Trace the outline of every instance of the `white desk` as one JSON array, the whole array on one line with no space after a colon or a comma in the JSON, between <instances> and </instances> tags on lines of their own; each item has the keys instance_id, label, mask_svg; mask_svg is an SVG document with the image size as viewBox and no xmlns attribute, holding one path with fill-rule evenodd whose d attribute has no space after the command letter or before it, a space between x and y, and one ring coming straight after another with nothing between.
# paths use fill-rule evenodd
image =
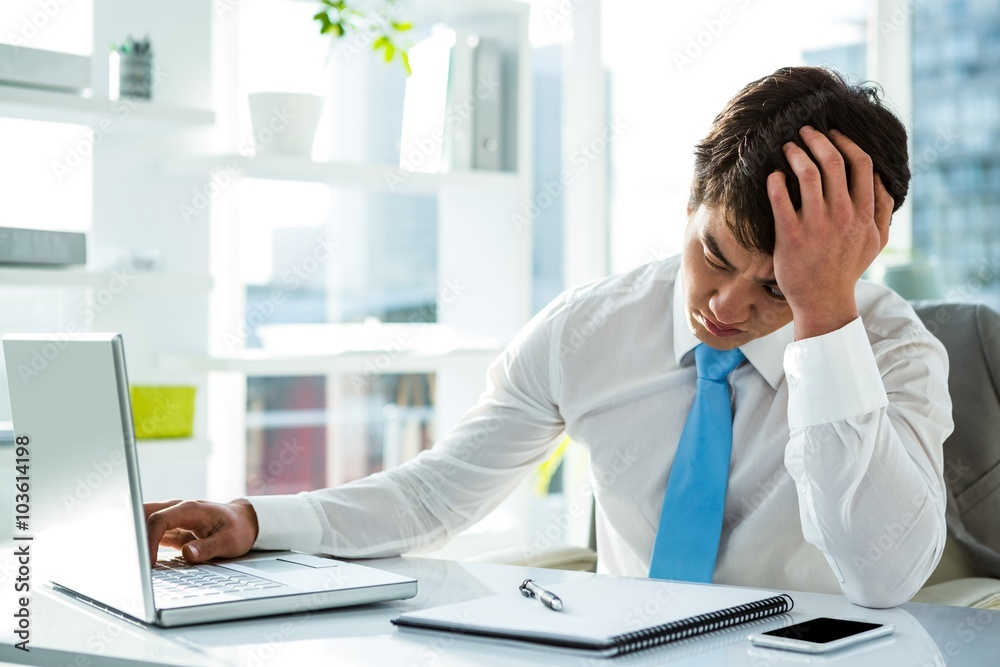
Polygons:
<instances>
[{"instance_id":1,"label":"white desk","mask_svg":"<svg viewBox=\"0 0 1000 667\"><path fill-rule=\"evenodd\" d=\"M80 667L135 664L139 661L189 667L232 665L251 667L308 667L312 665L409 667L508 666L544 663L547 667L604 665L608 667L646 665L751 665L755 667L810 664L890 667L925 665L1000 665L1000 612L911 603L892 610L872 610L854 606L839 596L792 592L796 605L792 614L678 644L608 660L591 660L574 654L425 632L399 630L389 622L400 612L504 592L515 593L518 584L529 575L545 585L594 575L583 573L407 557L366 561L370 565L413 576L419 580L419 594L410 600L294 615L165 630L141 628L36 585L32 604L31 652L26 654L7 644L11 638L9 603L13 595L10 571L0 571L3 601L0 660L34 664ZM751 647L746 637L751 633L819 615L862 618L896 625L896 635L840 655L817 657Z\"/></svg>"}]
</instances>

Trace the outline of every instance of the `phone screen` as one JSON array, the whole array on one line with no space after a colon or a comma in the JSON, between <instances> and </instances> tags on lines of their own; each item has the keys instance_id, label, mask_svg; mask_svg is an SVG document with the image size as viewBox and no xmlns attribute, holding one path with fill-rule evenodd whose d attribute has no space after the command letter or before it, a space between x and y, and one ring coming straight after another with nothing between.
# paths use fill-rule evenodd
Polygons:
<instances>
[{"instance_id":1,"label":"phone screen","mask_svg":"<svg viewBox=\"0 0 1000 667\"><path fill-rule=\"evenodd\" d=\"M764 635L797 640L820 644L824 644L881 627L880 624L830 618L826 617L822 617L762 633Z\"/></svg>"}]
</instances>

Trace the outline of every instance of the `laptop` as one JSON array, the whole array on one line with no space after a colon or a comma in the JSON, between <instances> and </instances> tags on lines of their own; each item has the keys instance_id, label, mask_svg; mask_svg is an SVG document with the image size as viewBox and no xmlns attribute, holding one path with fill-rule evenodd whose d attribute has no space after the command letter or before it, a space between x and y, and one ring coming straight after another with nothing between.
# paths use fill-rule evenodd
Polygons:
<instances>
[{"instance_id":1,"label":"laptop","mask_svg":"<svg viewBox=\"0 0 1000 667\"><path fill-rule=\"evenodd\" d=\"M26 448L30 475L30 505L25 524L14 529L15 537L32 537L15 543L31 549L34 578L51 582L55 589L114 614L145 623L168 627L276 614L300 612L413 597L417 591L416 579L332 558L293 552L253 552L243 557L194 566L178 558L153 565L150 561L123 343L119 333L6 335L2 338L15 434Z\"/></svg>"}]
</instances>

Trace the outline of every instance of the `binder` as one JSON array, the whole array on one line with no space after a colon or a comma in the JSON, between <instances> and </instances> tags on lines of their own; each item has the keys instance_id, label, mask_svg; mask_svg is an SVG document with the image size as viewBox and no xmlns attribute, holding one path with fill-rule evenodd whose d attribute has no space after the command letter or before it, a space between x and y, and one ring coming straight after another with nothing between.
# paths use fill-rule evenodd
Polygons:
<instances>
[{"instance_id":1,"label":"binder","mask_svg":"<svg viewBox=\"0 0 1000 667\"><path fill-rule=\"evenodd\" d=\"M0 265L12 265L65 266L86 263L86 233L4 227L0 227Z\"/></svg>"},{"instance_id":2,"label":"binder","mask_svg":"<svg viewBox=\"0 0 1000 667\"><path fill-rule=\"evenodd\" d=\"M475 49L476 96L478 104L474 120L474 144L473 165L475 169L490 170L503 170L503 156L507 149L503 134L505 97L506 93L503 83L503 57L499 42L487 39L480 39Z\"/></svg>"},{"instance_id":3,"label":"binder","mask_svg":"<svg viewBox=\"0 0 1000 667\"><path fill-rule=\"evenodd\" d=\"M563 610L553 611L534 599L522 596L517 589L521 581L511 582L511 593L400 614L392 623L402 628L444 631L472 637L519 641L542 647L555 647L583 651L594 657L611 657L666 644L790 611L795 603L789 595L762 590L639 579L597 577L589 579L547 586L541 580L537 583L562 598Z\"/></svg>"},{"instance_id":4,"label":"binder","mask_svg":"<svg viewBox=\"0 0 1000 667\"><path fill-rule=\"evenodd\" d=\"M454 45L451 50L450 55L447 88L447 108L445 118L444 161L447 172L473 170L475 147L474 126L476 111L475 54L477 37L466 32L457 31Z\"/></svg>"}]
</instances>

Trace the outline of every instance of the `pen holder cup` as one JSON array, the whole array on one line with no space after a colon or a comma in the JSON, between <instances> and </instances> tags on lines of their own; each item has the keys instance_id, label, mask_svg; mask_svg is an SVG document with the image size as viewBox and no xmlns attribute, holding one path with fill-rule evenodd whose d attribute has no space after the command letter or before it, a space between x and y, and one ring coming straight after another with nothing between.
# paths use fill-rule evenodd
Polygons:
<instances>
[{"instance_id":1,"label":"pen holder cup","mask_svg":"<svg viewBox=\"0 0 1000 667\"><path fill-rule=\"evenodd\" d=\"M120 54L118 66L119 72L119 90L121 96L136 99L152 99L153 75L152 54L146 54Z\"/></svg>"}]
</instances>

